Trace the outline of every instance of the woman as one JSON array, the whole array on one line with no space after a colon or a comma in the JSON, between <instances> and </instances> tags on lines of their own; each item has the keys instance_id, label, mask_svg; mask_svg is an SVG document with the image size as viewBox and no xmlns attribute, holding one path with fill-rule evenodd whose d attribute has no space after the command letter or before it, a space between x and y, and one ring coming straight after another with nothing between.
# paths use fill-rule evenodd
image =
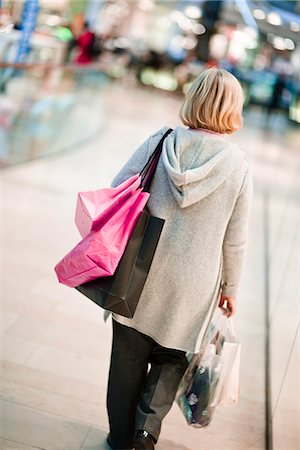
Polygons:
<instances>
[{"instance_id":1,"label":"woman","mask_svg":"<svg viewBox=\"0 0 300 450\"><path fill-rule=\"evenodd\" d=\"M241 129L243 100L242 89L236 78L227 71L213 68L205 71L194 81L187 94L180 112L181 120L186 127L179 126L166 138L161 156L151 188L151 194L148 206L151 214L165 219L165 224L150 271L135 314L132 320L113 313L113 340L107 399L107 405L110 425L109 444L113 449L153 449L158 439L163 419L171 407L180 381L187 367L186 352L195 352L197 339L210 309L219 305L229 318L236 311L236 298L244 256L247 233L248 216L252 192L252 184L248 161L236 145L226 140L226 135ZM163 128L151 136L144 144L140 146L113 181L114 187L141 170L167 128Z\"/></svg>"},{"instance_id":2,"label":"woman","mask_svg":"<svg viewBox=\"0 0 300 450\"><path fill-rule=\"evenodd\" d=\"M88 22L84 22L82 31L76 42L79 48L79 52L76 58L76 62L79 64L88 64L92 62L94 57L93 53L93 49L95 40L95 34L89 29L89 25Z\"/></svg>"}]
</instances>

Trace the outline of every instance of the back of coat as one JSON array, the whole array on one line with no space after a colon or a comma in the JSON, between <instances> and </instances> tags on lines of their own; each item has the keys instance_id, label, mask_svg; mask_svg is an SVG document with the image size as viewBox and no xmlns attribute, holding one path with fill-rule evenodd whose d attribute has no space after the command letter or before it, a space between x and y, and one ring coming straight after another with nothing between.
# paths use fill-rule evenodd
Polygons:
<instances>
[{"instance_id":1,"label":"back of coat","mask_svg":"<svg viewBox=\"0 0 300 450\"><path fill-rule=\"evenodd\" d=\"M148 208L152 215L165 219L165 224L148 277L135 314L132 320L113 313L113 318L121 324L134 328L151 337L162 346L192 352L196 350L195 346L209 312L217 305L221 287L224 294L233 296L237 295L245 252L248 220L252 191L252 181L246 156L237 146L221 135L185 128L178 125L165 140L162 152L151 187ZM148 138L136 151L114 179L112 185L116 186L134 174L140 172L161 138L168 128L163 128Z\"/></svg>"}]
</instances>

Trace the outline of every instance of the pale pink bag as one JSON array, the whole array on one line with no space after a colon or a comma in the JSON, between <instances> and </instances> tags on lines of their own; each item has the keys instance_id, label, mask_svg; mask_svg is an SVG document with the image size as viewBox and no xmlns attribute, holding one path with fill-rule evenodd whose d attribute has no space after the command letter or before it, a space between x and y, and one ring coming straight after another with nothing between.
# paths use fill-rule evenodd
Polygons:
<instances>
[{"instance_id":1,"label":"pale pink bag","mask_svg":"<svg viewBox=\"0 0 300 450\"><path fill-rule=\"evenodd\" d=\"M80 194L76 214L76 223L80 232L84 238L56 265L55 270L59 281L67 286L74 287L100 277L113 275L126 247L128 241L140 215L146 204L150 194L142 191L140 175L135 175L116 188L104 189L93 192Z\"/></svg>"},{"instance_id":2,"label":"pale pink bag","mask_svg":"<svg viewBox=\"0 0 300 450\"><path fill-rule=\"evenodd\" d=\"M82 237L84 237L98 225L105 222L123 202L127 198L135 192L139 188L141 181L139 174L137 174L125 181L115 188L106 188L93 191L79 192L78 195L75 216L75 223Z\"/></svg>"}]
</instances>

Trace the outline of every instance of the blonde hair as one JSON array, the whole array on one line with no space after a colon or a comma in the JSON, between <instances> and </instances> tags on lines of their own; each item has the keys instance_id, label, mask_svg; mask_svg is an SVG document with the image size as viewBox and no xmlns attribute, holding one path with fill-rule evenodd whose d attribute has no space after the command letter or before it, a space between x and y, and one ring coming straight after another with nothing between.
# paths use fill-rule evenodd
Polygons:
<instances>
[{"instance_id":1,"label":"blonde hair","mask_svg":"<svg viewBox=\"0 0 300 450\"><path fill-rule=\"evenodd\" d=\"M241 86L237 79L230 73L223 69L212 68L204 71L196 78L190 87L180 110L180 117L183 123L193 129L202 128L220 133L232 133L238 130L242 127L243 123L242 111L243 107L243 94Z\"/></svg>"}]
</instances>

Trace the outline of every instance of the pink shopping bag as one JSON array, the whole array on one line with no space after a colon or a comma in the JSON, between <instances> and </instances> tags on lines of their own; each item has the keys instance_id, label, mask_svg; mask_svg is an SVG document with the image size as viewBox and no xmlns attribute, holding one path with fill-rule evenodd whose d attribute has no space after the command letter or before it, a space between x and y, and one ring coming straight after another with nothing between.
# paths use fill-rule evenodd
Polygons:
<instances>
[{"instance_id":1,"label":"pink shopping bag","mask_svg":"<svg viewBox=\"0 0 300 450\"><path fill-rule=\"evenodd\" d=\"M97 226L109 219L111 216L123 202L139 188L141 181L139 174L137 174L125 181L115 188L106 188L93 191L79 192L78 195L75 216L75 223L82 237L84 237Z\"/></svg>"},{"instance_id":2,"label":"pink shopping bag","mask_svg":"<svg viewBox=\"0 0 300 450\"><path fill-rule=\"evenodd\" d=\"M132 185L128 180L123 185L124 190L128 190L127 194L121 195L121 191L115 196L111 195L107 192L103 195L104 203L104 207L98 206L93 211L91 207L92 219L88 216L80 227L82 232L86 234L87 228L91 226L91 231L56 265L55 270L59 281L67 286L74 287L100 277L113 275L124 252L128 241L140 215L144 208L148 200L150 193L142 191L142 188L137 188L140 184L140 176L131 178ZM96 209L98 214L93 220L93 215Z\"/></svg>"}]
</instances>

